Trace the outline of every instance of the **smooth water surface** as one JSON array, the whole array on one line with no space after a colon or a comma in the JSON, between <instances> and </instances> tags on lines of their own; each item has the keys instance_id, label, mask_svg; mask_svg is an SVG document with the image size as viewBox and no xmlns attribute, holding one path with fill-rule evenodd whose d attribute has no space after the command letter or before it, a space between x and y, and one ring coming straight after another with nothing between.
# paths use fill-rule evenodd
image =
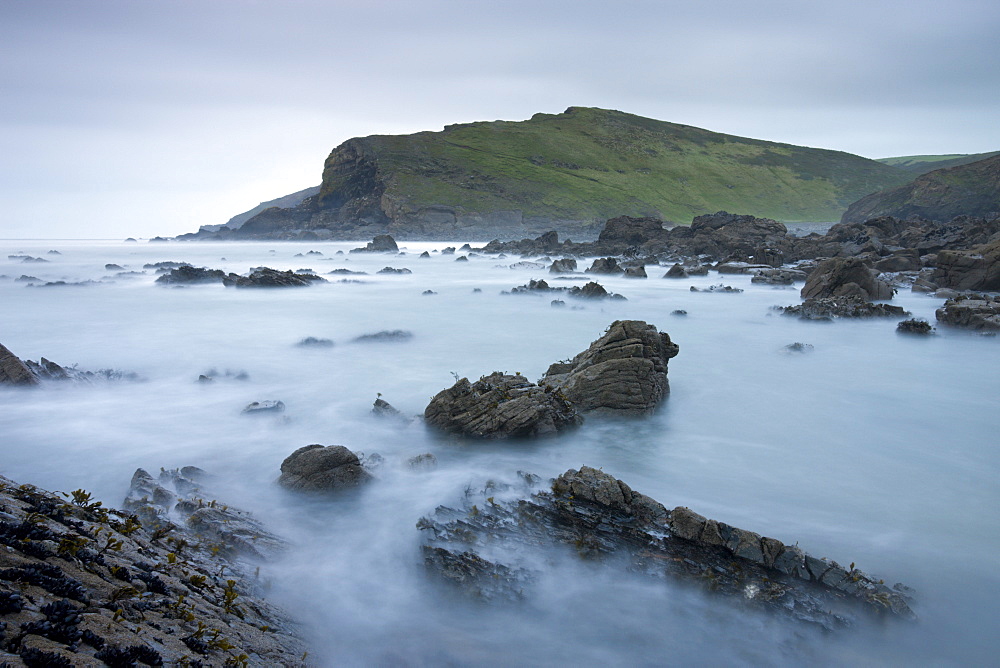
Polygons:
<instances>
[{"instance_id":1,"label":"smooth water surface","mask_svg":"<svg viewBox=\"0 0 1000 668\"><path fill-rule=\"evenodd\" d=\"M296 545L286 562L263 567L274 597L306 623L315 661L324 665L901 665L982 665L996 663L1000 540L997 443L1000 340L942 328L930 339L896 335L894 319L811 324L778 315L769 307L799 303L798 290L752 286L745 275L661 280L666 268L647 267L650 279L597 278L628 301L550 303L552 297L499 294L536 277L555 286L581 284L590 277L554 278L544 269L509 268L519 257L417 256L444 243L407 243L403 255L345 254L359 243L140 243L65 241L0 241L0 341L20 357L136 372L141 382L48 383L39 390L0 389L0 473L53 490L88 489L108 504L119 505L134 469L196 465L218 474L224 501L252 510ZM704 515L769 536L917 589L917 624L886 623L825 636L673 584L647 580L561 552L532 557L542 576L522 604L483 605L457 597L428 578L421 564L416 521L440 504L458 504L466 487L514 480L519 469L549 478L582 465L600 467L669 507L685 505ZM592 419L571 435L530 443L458 444L429 434L418 421L403 429L374 419L369 408L378 394L406 414L420 414L431 396L464 375L474 379L498 369L537 379L550 363L582 352L614 319L642 319L669 333L681 352L670 364L671 397L653 418L622 421ZM356 494L331 500L302 499L274 485L283 457L309 443L338 444L386 458L377 481ZM143 263L174 260L242 273L255 266L315 270L331 282L302 289L252 290L210 285L167 287L154 284L155 273L120 276L107 262L141 273ZM239 412L251 400L283 400L287 419L250 419ZM904 291L893 301L930 321L941 300ZM413 332L413 339L392 343L353 343L356 336L396 328ZM404 460L429 451L440 463L433 471L412 472ZM101 281L83 286L25 287L22 273L47 281ZM746 289L742 294L693 293L688 288L723 282ZM304 348L294 345L306 336L333 339L333 348ZM809 353L787 353L783 347L797 341L815 346ZM408 267L412 275L376 275L383 266ZM336 267L368 272L362 276L325 275ZM25 264L7 257L23 253L49 262ZM213 369L216 382L196 382Z\"/></svg>"}]
</instances>

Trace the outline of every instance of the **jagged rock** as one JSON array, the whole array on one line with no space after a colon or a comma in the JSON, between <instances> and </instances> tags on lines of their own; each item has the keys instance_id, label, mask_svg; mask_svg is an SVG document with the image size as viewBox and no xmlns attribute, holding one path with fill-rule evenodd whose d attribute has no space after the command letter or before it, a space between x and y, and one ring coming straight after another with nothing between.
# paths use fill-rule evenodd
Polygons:
<instances>
[{"instance_id":1,"label":"jagged rock","mask_svg":"<svg viewBox=\"0 0 1000 668\"><path fill-rule=\"evenodd\" d=\"M911 314L901 307L883 303L875 304L857 296L817 298L806 299L802 304L785 307L774 307L784 315L792 315L808 320L831 320L836 317L851 318L886 317L905 317Z\"/></svg>"},{"instance_id":2,"label":"jagged rock","mask_svg":"<svg viewBox=\"0 0 1000 668\"><path fill-rule=\"evenodd\" d=\"M378 397L373 404L371 412L377 418L394 421L403 424L409 424L412 420L408 417L404 415L390 404Z\"/></svg>"},{"instance_id":3,"label":"jagged rock","mask_svg":"<svg viewBox=\"0 0 1000 668\"><path fill-rule=\"evenodd\" d=\"M499 439L524 438L551 435L579 425L582 421L575 408L559 393L532 383L522 376L495 372L471 384L467 378L460 379L451 387L436 394L424 411L425 420L430 425L445 432L476 439Z\"/></svg>"},{"instance_id":4,"label":"jagged rock","mask_svg":"<svg viewBox=\"0 0 1000 668\"><path fill-rule=\"evenodd\" d=\"M794 342L783 347L783 351L790 353L794 353L799 354L814 351L814 345L800 342Z\"/></svg>"},{"instance_id":5,"label":"jagged rock","mask_svg":"<svg viewBox=\"0 0 1000 668\"><path fill-rule=\"evenodd\" d=\"M528 284L511 289L510 294L540 294L552 292L561 292L573 297L588 299L612 299L625 300L624 296L614 293L610 293L602 286L595 282L589 282L583 286L561 287L556 288L549 286L546 281L531 279Z\"/></svg>"},{"instance_id":6,"label":"jagged rock","mask_svg":"<svg viewBox=\"0 0 1000 668\"><path fill-rule=\"evenodd\" d=\"M0 343L0 384L19 385L37 385L39 381L36 375L27 367L25 363L4 346Z\"/></svg>"},{"instance_id":7,"label":"jagged rock","mask_svg":"<svg viewBox=\"0 0 1000 668\"><path fill-rule=\"evenodd\" d=\"M401 275L412 274L411 270L407 268L395 268L387 266L377 272L377 274L388 275Z\"/></svg>"},{"instance_id":8,"label":"jagged rock","mask_svg":"<svg viewBox=\"0 0 1000 668\"><path fill-rule=\"evenodd\" d=\"M361 335L351 340L355 343L381 343L402 342L407 341L413 338L413 333L409 331L396 329L398 330L383 330L378 332Z\"/></svg>"},{"instance_id":9,"label":"jagged rock","mask_svg":"<svg viewBox=\"0 0 1000 668\"><path fill-rule=\"evenodd\" d=\"M645 414L653 411L669 390L667 379L667 361L677 355L679 349L665 332L658 332L655 326L642 321L627 320L613 322L606 333L570 361L552 364L539 383L561 394L581 412L593 411L626 414Z\"/></svg>"},{"instance_id":10,"label":"jagged rock","mask_svg":"<svg viewBox=\"0 0 1000 668\"><path fill-rule=\"evenodd\" d=\"M424 553L444 551L443 560L427 560L428 567L477 596L485 583L488 592L526 594L536 579L534 572L516 569L508 564L520 561L525 554L563 546L590 560L651 577L679 579L703 585L708 592L739 598L743 603L828 629L843 628L863 619L861 613L876 612L914 619L905 594L854 568L844 569L835 562L812 557L796 546L706 518L682 506L672 511L605 472L585 466L577 470L571 469L552 482L551 491L533 491L538 478L524 474L518 486L490 482L479 496L466 491L464 507L457 509L442 506L416 524L425 535ZM498 591L488 587L496 580L504 586ZM479 554L489 549L489 561ZM450 578L447 569L458 572Z\"/></svg>"},{"instance_id":11,"label":"jagged rock","mask_svg":"<svg viewBox=\"0 0 1000 668\"><path fill-rule=\"evenodd\" d=\"M589 273L614 275L624 273L624 269L619 265L617 259L610 257L596 258L590 267L586 271Z\"/></svg>"},{"instance_id":12,"label":"jagged rock","mask_svg":"<svg viewBox=\"0 0 1000 668\"><path fill-rule=\"evenodd\" d=\"M423 251L419 256L419 258L429 258L431 257L429 252L427 251Z\"/></svg>"},{"instance_id":13,"label":"jagged rock","mask_svg":"<svg viewBox=\"0 0 1000 668\"><path fill-rule=\"evenodd\" d=\"M314 444L297 449L281 463L281 473L278 482L281 486L291 490L318 492L328 492L356 486L368 481L373 478L362 466L358 456L347 448L339 445L326 446Z\"/></svg>"},{"instance_id":14,"label":"jagged rock","mask_svg":"<svg viewBox=\"0 0 1000 668\"><path fill-rule=\"evenodd\" d=\"M955 250L943 250L937 254L937 267L931 279L940 286L959 290L1000 291L1000 239L992 243L981 246L974 250L963 251Z\"/></svg>"},{"instance_id":15,"label":"jagged rock","mask_svg":"<svg viewBox=\"0 0 1000 668\"><path fill-rule=\"evenodd\" d=\"M153 512L148 523L132 514L92 501L84 490L76 490L71 504L56 494L0 477L0 502L6 522L0 522L0 610L0 639L9 653L0 650L4 664L42 666L194 665L193 655L206 664L221 665L243 655L248 666L303 666L304 645L292 620L263 597L259 578L224 534L200 535ZM249 531L248 515L217 504L215 510L225 516L216 526ZM28 524L35 540L12 540L5 528ZM246 535L254 550L262 549L273 537L265 531ZM181 472L171 471L160 475L164 484ZM49 546L63 545L59 558ZM163 514L179 515L178 511L160 508ZM199 625L189 621L196 614Z\"/></svg>"},{"instance_id":16,"label":"jagged rock","mask_svg":"<svg viewBox=\"0 0 1000 668\"><path fill-rule=\"evenodd\" d=\"M966 295L959 295L945 302L943 306L936 310L936 319L940 322L953 326L988 332L1000 331L1000 297L974 293Z\"/></svg>"},{"instance_id":17,"label":"jagged rock","mask_svg":"<svg viewBox=\"0 0 1000 668\"><path fill-rule=\"evenodd\" d=\"M154 282L164 284L181 284L200 283L223 282L226 277L226 273L220 270L209 269L204 267L198 268L188 265L183 265L179 267L173 268L167 273L160 275Z\"/></svg>"},{"instance_id":18,"label":"jagged rock","mask_svg":"<svg viewBox=\"0 0 1000 668\"><path fill-rule=\"evenodd\" d=\"M243 414L253 414L251 415L279 413L285 411L285 404L279 400L265 400L263 401L255 401L247 405L242 411Z\"/></svg>"},{"instance_id":19,"label":"jagged rock","mask_svg":"<svg viewBox=\"0 0 1000 668\"><path fill-rule=\"evenodd\" d=\"M577 271L577 261L573 258L563 258L561 259L555 260L549 268L549 273L569 273Z\"/></svg>"},{"instance_id":20,"label":"jagged rock","mask_svg":"<svg viewBox=\"0 0 1000 668\"><path fill-rule=\"evenodd\" d=\"M550 302L550 306L551 306L555 308L561 308L566 306L566 302L565 301L556 299Z\"/></svg>"},{"instance_id":21,"label":"jagged rock","mask_svg":"<svg viewBox=\"0 0 1000 668\"><path fill-rule=\"evenodd\" d=\"M367 272L361 271L355 271L344 268L337 268L327 273L330 275L367 275Z\"/></svg>"},{"instance_id":22,"label":"jagged rock","mask_svg":"<svg viewBox=\"0 0 1000 668\"><path fill-rule=\"evenodd\" d=\"M398 245L392 236L387 234L376 235L370 243L369 241L364 248L357 248L350 251L351 253L368 252L398 252Z\"/></svg>"},{"instance_id":23,"label":"jagged rock","mask_svg":"<svg viewBox=\"0 0 1000 668\"><path fill-rule=\"evenodd\" d=\"M664 275L663 278L685 278L689 277L689 273L683 265L679 263L674 263Z\"/></svg>"},{"instance_id":24,"label":"jagged rock","mask_svg":"<svg viewBox=\"0 0 1000 668\"><path fill-rule=\"evenodd\" d=\"M460 256L455 259L455 262L469 262L468 257L463 255L464 256Z\"/></svg>"},{"instance_id":25,"label":"jagged rock","mask_svg":"<svg viewBox=\"0 0 1000 668\"><path fill-rule=\"evenodd\" d=\"M897 333L905 334L924 335L930 335L933 331L933 327L926 320L920 319L910 319L902 321L897 324Z\"/></svg>"},{"instance_id":26,"label":"jagged rock","mask_svg":"<svg viewBox=\"0 0 1000 668\"><path fill-rule=\"evenodd\" d=\"M247 276L240 276L231 272L223 281L224 285L228 286L243 287L300 287L309 285L315 282L322 282L326 279L310 273L298 273L290 271L281 271L265 267L254 268Z\"/></svg>"},{"instance_id":27,"label":"jagged rock","mask_svg":"<svg viewBox=\"0 0 1000 668\"><path fill-rule=\"evenodd\" d=\"M470 551L457 552L443 548L424 545L422 549L425 567L432 573L450 583L461 587L462 591L474 597L485 601L502 600L517 600L522 598L524 582L531 577L524 569L515 569L489 561Z\"/></svg>"},{"instance_id":28,"label":"jagged rock","mask_svg":"<svg viewBox=\"0 0 1000 668\"><path fill-rule=\"evenodd\" d=\"M893 289L860 259L853 258L833 258L820 263L809 275L800 293L803 298L847 297L854 296L867 300L875 300L892 299Z\"/></svg>"}]
</instances>

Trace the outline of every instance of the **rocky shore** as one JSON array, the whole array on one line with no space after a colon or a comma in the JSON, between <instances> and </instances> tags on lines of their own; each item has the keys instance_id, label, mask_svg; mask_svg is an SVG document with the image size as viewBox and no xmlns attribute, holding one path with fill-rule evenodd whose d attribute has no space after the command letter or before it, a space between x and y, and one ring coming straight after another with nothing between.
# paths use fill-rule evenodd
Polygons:
<instances>
[{"instance_id":1,"label":"rocky shore","mask_svg":"<svg viewBox=\"0 0 1000 668\"><path fill-rule=\"evenodd\" d=\"M295 622L261 595L266 587L259 566L282 549L282 544L247 514L205 497L206 473L190 468L161 472L157 480L141 469L136 472L123 510L106 508L83 489L58 494L0 477L0 656L4 666L190 666L306 666L307 651Z\"/></svg>"}]
</instances>

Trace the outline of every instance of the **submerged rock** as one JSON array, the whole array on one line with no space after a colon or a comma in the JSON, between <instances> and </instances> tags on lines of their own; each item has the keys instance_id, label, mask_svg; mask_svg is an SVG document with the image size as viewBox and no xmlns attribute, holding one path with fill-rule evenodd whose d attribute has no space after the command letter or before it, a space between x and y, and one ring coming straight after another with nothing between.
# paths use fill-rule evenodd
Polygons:
<instances>
[{"instance_id":1,"label":"submerged rock","mask_svg":"<svg viewBox=\"0 0 1000 668\"><path fill-rule=\"evenodd\" d=\"M472 383L466 378L459 379L452 387L442 391L433 397L424 412L425 422L441 431L472 439L500 439L523 438L551 435L577 426L583 421L572 405L558 393L530 382L522 376L495 372Z\"/></svg>"},{"instance_id":2,"label":"submerged rock","mask_svg":"<svg viewBox=\"0 0 1000 668\"><path fill-rule=\"evenodd\" d=\"M411 270L407 268L394 268L390 266L387 266L377 272L377 274L388 275L401 275L412 274Z\"/></svg>"},{"instance_id":3,"label":"submerged rock","mask_svg":"<svg viewBox=\"0 0 1000 668\"><path fill-rule=\"evenodd\" d=\"M721 284L712 285L707 288L699 288L696 286L691 286L689 291L694 292L719 293L728 294L735 294L744 293L743 289L726 285L719 283Z\"/></svg>"},{"instance_id":4,"label":"submerged rock","mask_svg":"<svg viewBox=\"0 0 1000 668\"><path fill-rule=\"evenodd\" d=\"M390 404L379 397L374 402L371 414L378 418L397 422L401 424L409 424L412 420L408 417L404 415L398 410Z\"/></svg>"},{"instance_id":5,"label":"submerged rock","mask_svg":"<svg viewBox=\"0 0 1000 668\"><path fill-rule=\"evenodd\" d=\"M905 334L920 335L926 336L933 333L933 328L930 323L922 319L910 319L899 322L896 329L897 333Z\"/></svg>"},{"instance_id":6,"label":"submerged rock","mask_svg":"<svg viewBox=\"0 0 1000 668\"><path fill-rule=\"evenodd\" d=\"M407 341L413 338L412 332L405 330L383 330L378 332L357 336L351 342L358 343L379 343L400 342Z\"/></svg>"},{"instance_id":7,"label":"submerged rock","mask_svg":"<svg viewBox=\"0 0 1000 668\"><path fill-rule=\"evenodd\" d=\"M806 299L802 304L775 308L784 315L797 316L801 319L810 320L830 320L837 318L904 317L910 314L901 307L883 303L876 304L857 296L847 297L817 298Z\"/></svg>"},{"instance_id":8,"label":"submerged rock","mask_svg":"<svg viewBox=\"0 0 1000 668\"><path fill-rule=\"evenodd\" d=\"M667 361L677 355L679 349L666 332L658 332L655 326L636 320L620 320L612 323L605 334L568 362L559 362L551 365L539 383L561 394L581 412L595 411L624 414L645 414L653 411L669 390L667 379Z\"/></svg>"},{"instance_id":9,"label":"submerged rock","mask_svg":"<svg viewBox=\"0 0 1000 668\"><path fill-rule=\"evenodd\" d=\"M563 258L555 260L549 268L549 272L554 274L563 273L571 273L577 271L577 261L573 258Z\"/></svg>"},{"instance_id":10,"label":"submerged rock","mask_svg":"<svg viewBox=\"0 0 1000 668\"><path fill-rule=\"evenodd\" d=\"M325 348L333 347L335 345L333 341L329 339L309 336L300 340L295 346L302 347Z\"/></svg>"},{"instance_id":11,"label":"submerged rock","mask_svg":"<svg viewBox=\"0 0 1000 668\"><path fill-rule=\"evenodd\" d=\"M279 413L285 411L285 404L279 400L265 400L263 401L255 401L247 405L242 411L243 414L253 414L251 415Z\"/></svg>"},{"instance_id":12,"label":"submerged rock","mask_svg":"<svg viewBox=\"0 0 1000 668\"><path fill-rule=\"evenodd\" d=\"M531 596L536 573L515 567L527 554L560 546L590 560L653 578L679 579L703 586L708 592L830 630L848 626L870 613L915 618L900 584L892 589L864 572L806 554L797 546L706 518L684 507L670 509L603 471L584 466L577 470L571 469L551 482L551 491L532 491L537 477L521 476L525 483L517 487L490 483L480 499L467 492L464 508L438 507L432 516L421 518L416 527L424 532L425 565L442 577L477 597L514 599ZM488 549L490 560L481 556Z\"/></svg>"},{"instance_id":13,"label":"submerged rock","mask_svg":"<svg viewBox=\"0 0 1000 668\"><path fill-rule=\"evenodd\" d=\"M224 282L226 277L226 273L220 270L209 269L204 267L198 268L188 265L181 265L161 275L156 279L156 283L172 285L181 284Z\"/></svg>"},{"instance_id":14,"label":"submerged rock","mask_svg":"<svg viewBox=\"0 0 1000 668\"><path fill-rule=\"evenodd\" d=\"M286 458L281 465L281 474L278 480L279 485L290 490L316 492L330 492L359 485L369 481L373 478L362 466L358 455L341 445L324 446L319 444L313 444L298 449Z\"/></svg>"}]
</instances>

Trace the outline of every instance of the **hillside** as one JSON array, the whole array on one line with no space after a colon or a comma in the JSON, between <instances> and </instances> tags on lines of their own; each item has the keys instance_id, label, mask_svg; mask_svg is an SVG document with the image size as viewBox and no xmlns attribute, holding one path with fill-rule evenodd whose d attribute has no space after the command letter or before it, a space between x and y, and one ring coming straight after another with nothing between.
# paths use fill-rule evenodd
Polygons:
<instances>
[{"instance_id":1,"label":"hillside","mask_svg":"<svg viewBox=\"0 0 1000 668\"><path fill-rule=\"evenodd\" d=\"M996 155L1000 155L1000 151L975 154L922 155L914 156L902 156L876 159L877 161L909 172L914 176L940 169L964 165L991 157Z\"/></svg>"},{"instance_id":2,"label":"hillside","mask_svg":"<svg viewBox=\"0 0 1000 668\"><path fill-rule=\"evenodd\" d=\"M986 159L960 166L936 170L920 176L908 184L882 192L869 195L852 204L842 217L842 222L862 222L873 217L887 215L899 218L914 216L940 222L947 221L958 215L983 216L1000 211L1000 153Z\"/></svg>"},{"instance_id":3,"label":"hillside","mask_svg":"<svg viewBox=\"0 0 1000 668\"><path fill-rule=\"evenodd\" d=\"M321 236L356 237L385 231L405 237L444 237L458 233L512 237L553 229L582 238L595 235L604 219L620 215L651 216L686 224L695 216L725 209L785 221L830 221L838 219L848 205L863 195L905 183L911 176L893 167L846 153L743 138L603 109L572 107L560 114L537 114L525 122L492 121L447 126L443 131L394 136L382 135L351 139L334 149L326 161L320 193L293 209L268 209L245 223L236 234L242 238L288 237L310 230Z\"/></svg>"},{"instance_id":4,"label":"hillside","mask_svg":"<svg viewBox=\"0 0 1000 668\"><path fill-rule=\"evenodd\" d=\"M268 208L274 207L283 208L290 208L296 206L308 197L318 194L320 190L320 186L314 186L291 194L258 204L257 206L245 212L232 217L224 226L230 228L236 229L240 227L248 220Z\"/></svg>"}]
</instances>

